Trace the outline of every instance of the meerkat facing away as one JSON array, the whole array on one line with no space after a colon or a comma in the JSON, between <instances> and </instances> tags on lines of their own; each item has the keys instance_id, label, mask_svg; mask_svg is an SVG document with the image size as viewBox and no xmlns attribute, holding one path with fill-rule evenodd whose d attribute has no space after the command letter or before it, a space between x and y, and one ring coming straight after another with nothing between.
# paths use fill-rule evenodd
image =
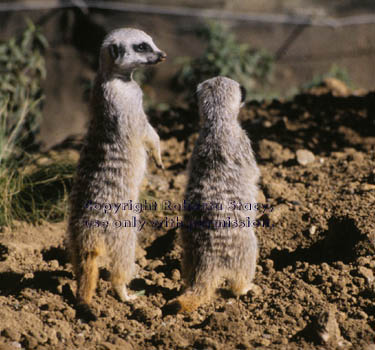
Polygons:
<instances>
[{"instance_id":1,"label":"meerkat facing away","mask_svg":"<svg viewBox=\"0 0 375 350\"><path fill-rule=\"evenodd\" d=\"M142 31L130 28L125 28L112 31L106 37L100 49L99 67L92 93L90 106L91 110L91 120L82 150L70 199L70 215L68 227L68 239L72 262L77 281L77 309L83 312L83 318L96 319L95 315L90 310L89 306L96 287L98 276L97 257L104 255L111 259L111 280L113 288L121 300L130 300L133 296L128 296L126 284L133 276L135 265L136 231L133 227L119 228L113 227L113 221L127 220L136 214L128 210L109 211L92 209L103 205L138 200L139 190L146 169L147 149L151 153L158 166L162 167L160 152L159 137L148 121L143 109L142 90L132 78L133 71L138 67L157 63L164 60L166 56L154 43L151 37Z\"/></svg>"},{"instance_id":2,"label":"meerkat facing away","mask_svg":"<svg viewBox=\"0 0 375 350\"><path fill-rule=\"evenodd\" d=\"M237 82L225 77L217 77L205 81L198 85L197 92L199 109L202 126L189 163L189 177L185 197L186 203L191 204L192 209L184 213L184 225L181 232L183 250L182 273L187 288L183 294L170 304L174 312L191 311L195 309L201 304L209 300L223 278L228 280L233 293L238 296L246 293L252 286L251 282L255 274L257 254L257 240L252 226L247 227L246 222L255 220L256 211L234 210L233 201L237 203L256 203L259 172L253 153L250 141L238 121L238 115L244 99L245 91ZM222 210L204 209L207 203L222 204ZM233 220L231 227L223 227L228 218L245 223L244 227L239 223L236 228Z\"/></svg>"}]
</instances>

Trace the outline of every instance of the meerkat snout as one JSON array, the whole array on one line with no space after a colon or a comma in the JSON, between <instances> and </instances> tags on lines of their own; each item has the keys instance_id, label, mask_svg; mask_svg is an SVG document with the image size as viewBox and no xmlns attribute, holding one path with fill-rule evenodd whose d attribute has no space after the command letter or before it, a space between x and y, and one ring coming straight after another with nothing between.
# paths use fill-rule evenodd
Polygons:
<instances>
[{"instance_id":1,"label":"meerkat snout","mask_svg":"<svg viewBox=\"0 0 375 350\"><path fill-rule=\"evenodd\" d=\"M100 56L101 67L100 68L102 72L108 74L123 75L143 65L151 65L156 64L165 60L167 56L165 52L161 50L156 46L151 37L142 31L130 28L123 28L112 32L107 36L102 46Z\"/></svg>"},{"instance_id":2,"label":"meerkat snout","mask_svg":"<svg viewBox=\"0 0 375 350\"><path fill-rule=\"evenodd\" d=\"M166 60L167 56L167 54L165 52L161 51L158 53L158 61L156 62L161 62Z\"/></svg>"}]
</instances>

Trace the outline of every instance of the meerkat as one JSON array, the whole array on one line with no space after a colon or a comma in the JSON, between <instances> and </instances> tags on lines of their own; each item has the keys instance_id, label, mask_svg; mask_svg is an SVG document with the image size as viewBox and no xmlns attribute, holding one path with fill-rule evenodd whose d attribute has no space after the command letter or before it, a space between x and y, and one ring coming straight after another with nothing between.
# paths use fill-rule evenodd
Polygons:
<instances>
[{"instance_id":1,"label":"meerkat","mask_svg":"<svg viewBox=\"0 0 375 350\"><path fill-rule=\"evenodd\" d=\"M252 281L255 273L258 250L256 238L253 227L223 227L227 219L247 222L248 218L255 221L256 211L234 210L232 203L256 202L257 197L259 172L249 138L239 124L238 115L244 101L246 90L235 81L225 77L217 77L205 81L197 86L197 95L201 126L199 136L195 144L188 168L188 182L185 195L185 201L191 204L193 209L184 213L184 224L181 230L181 241L183 249L182 264L182 274L186 287L185 292L168 306L175 312L192 311L209 300L223 278L227 280L234 295L239 296L247 293L252 286ZM222 204L222 210L205 210L204 203L213 203Z\"/></svg>"},{"instance_id":2,"label":"meerkat","mask_svg":"<svg viewBox=\"0 0 375 350\"><path fill-rule=\"evenodd\" d=\"M112 203L137 202L140 186L146 170L147 150L151 153L157 165L163 167L161 158L159 137L148 121L143 109L142 90L132 77L133 71L138 67L155 64L165 59L167 55L155 45L151 37L142 31L130 28L125 28L112 31L106 36L100 49L99 68L92 92L90 105L91 119L80 157L70 198L70 214L68 226L68 242L77 283L77 307L90 319L96 319L89 306L96 288L98 276L98 257L105 256L111 260L111 279L112 287L122 301L130 300L135 297L128 294L126 285L132 278L135 268L136 231L133 227L119 228L113 227L114 221L125 220L136 214L127 210L109 211L92 209Z\"/></svg>"}]
</instances>

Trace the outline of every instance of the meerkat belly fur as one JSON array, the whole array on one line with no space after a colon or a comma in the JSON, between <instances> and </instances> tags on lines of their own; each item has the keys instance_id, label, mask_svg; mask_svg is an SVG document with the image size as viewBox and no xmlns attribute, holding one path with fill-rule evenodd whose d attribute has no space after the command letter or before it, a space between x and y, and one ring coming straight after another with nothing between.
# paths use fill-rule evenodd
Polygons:
<instances>
[{"instance_id":1,"label":"meerkat belly fur","mask_svg":"<svg viewBox=\"0 0 375 350\"><path fill-rule=\"evenodd\" d=\"M151 153L158 166L162 166L158 135L149 123L143 110L141 89L132 78L133 69L143 65L154 64L161 61L166 57L165 53L159 50L148 35L139 30L127 28L113 31L105 39L100 50L100 67L94 85L91 100L91 121L81 153L77 171L70 199L70 214L68 230L68 240L73 266L77 280L77 303L88 308L96 287L98 275L97 257L106 255L111 261L111 284L121 300L128 300L134 297L128 295L126 285L132 277L135 269L136 227L117 228L112 225L113 221L129 219L136 214L121 210L116 213L93 210L87 203L97 203L103 205L107 203L122 203L130 200L137 201L140 186L146 170L147 150ZM108 221L106 226L100 224ZM98 228L94 223L99 223Z\"/></svg>"},{"instance_id":2,"label":"meerkat belly fur","mask_svg":"<svg viewBox=\"0 0 375 350\"><path fill-rule=\"evenodd\" d=\"M210 298L222 279L227 279L234 294L238 296L246 293L251 288L256 266L257 252L257 240L253 227L227 227L207 224L227 221L229 217L233 220L255 220L255 211L234 210L230 205L231 201L256 203L259 172L253 153L250 141L238 121L238 115L242 102L242 97L245 91L237 82L225 77L216 77L198 85L197 92L199 109L202 126L189 163L189 178L185 196L186 201L195 205L212 202L222 204L223 210L199 210L187 211L183 218L186 225L181 232L183 250L182 273L187 289L175 302L178 311L192 311Z\"/></svg>"}]
</instances>

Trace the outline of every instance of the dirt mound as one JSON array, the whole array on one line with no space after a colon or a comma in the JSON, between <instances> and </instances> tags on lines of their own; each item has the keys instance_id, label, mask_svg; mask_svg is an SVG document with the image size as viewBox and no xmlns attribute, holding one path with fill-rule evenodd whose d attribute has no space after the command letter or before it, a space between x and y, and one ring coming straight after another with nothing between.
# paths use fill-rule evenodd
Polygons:
<instances>
[{"instance_id":1,"label":"dirt mound","mask_svg":"<svg viewBox=\"0 0 375 350\"><path fill-rule=\"evenodd\" d=\"M212 302L189 314L163 316L162 311L164 305L181 291L180 264L181 249L177 243L178 231L169 219L183 216L182 212L169 210L145 211L142 218L160 222L158 227L146 226L140 233L137 254L138 274L131 284L131 289L140 296L134 303L120 303L111 292L107 269L102 269L93 307L99 316L98 322L87 324L75 318L74 293L76 286L63 243L65 223L50 224L34 227L21 223L0 233L0 344L9 349L63 349L70 348L103 349L298 349L324 348L361 349L375 342L374 272L375 226L373 207L375 200L375 94L344 97L335 96L328 90L317 95L303 94L288 102L250 103L241 114L241 119L253 142L262 174L260 202L267 202L272 210L258 211L258 217L270 223L270 227L259 227L256 232L260 243L260 253L255 280L257 286L247 295L237 299L232 297L223 285ZM186 178L185 171L198 130L197 114L179 109L153 115L151 119L162 138L163 157L166 168L164 173L151 165L148 177L143 188L143 198L178 203L182 200ZM295 156L298 150L309 150L314 156L303 162Z\"/></svg>"}]
</instances>

